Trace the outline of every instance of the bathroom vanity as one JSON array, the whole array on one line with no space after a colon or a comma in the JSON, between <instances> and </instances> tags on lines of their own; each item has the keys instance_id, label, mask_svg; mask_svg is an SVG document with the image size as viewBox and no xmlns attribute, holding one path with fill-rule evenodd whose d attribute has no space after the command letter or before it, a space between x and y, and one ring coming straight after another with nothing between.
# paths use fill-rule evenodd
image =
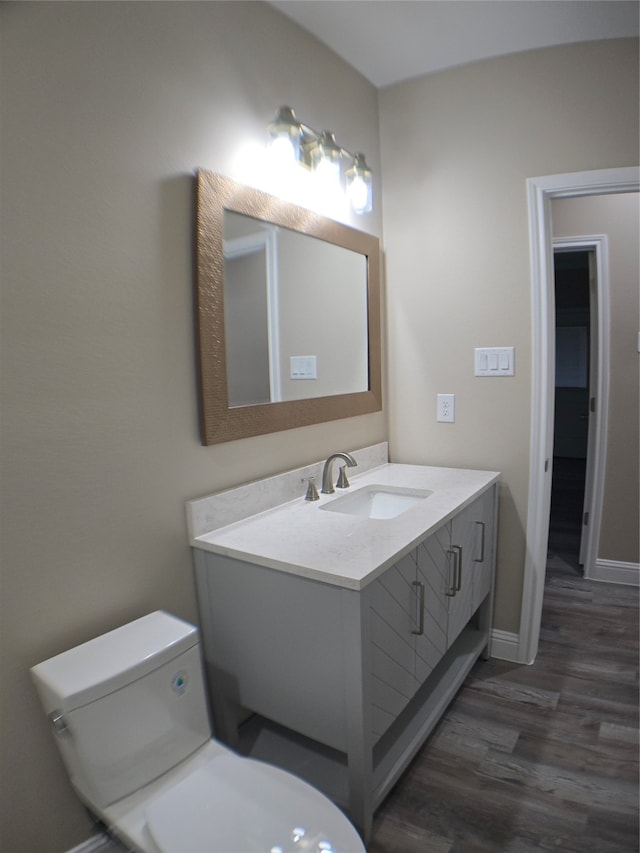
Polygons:
<instances>
[{"instance_id":1,"label":"bathroom vanity","mask_svg":"<svg viewBox=\"0 0 640 853\"><path fill-rule=\"evenodd\" d=\"M273 762L314 784L342 806L367 840L374 812L425 740L477 659L489 654L492 611L499 474L492 472L386 464L386 444L354 452L360 468L350 469L351 487L305 502L302 478L319 475L317 465L189 503L188 516L214 725L217 736L244 753ZM356 493L368 491L391 497L387 518L372 517ZM408 499L394 503L394 495Z\"/></svg>"}]
</instances>

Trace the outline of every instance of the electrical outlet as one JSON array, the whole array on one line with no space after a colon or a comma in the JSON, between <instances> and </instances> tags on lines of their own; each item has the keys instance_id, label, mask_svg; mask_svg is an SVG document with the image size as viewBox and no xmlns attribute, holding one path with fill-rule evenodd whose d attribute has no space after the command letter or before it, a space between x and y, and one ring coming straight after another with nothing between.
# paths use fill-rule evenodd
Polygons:
<instances>
[{"instance_id":1,"label":"electrical outlet","mask_svg":"<svg viewBox=\"0 0 640 853\"><path fill-rule=\"evenodd\" d=\"M437 394L437 422L455 422L455 394Z\"/></svg>"}]
</instances>

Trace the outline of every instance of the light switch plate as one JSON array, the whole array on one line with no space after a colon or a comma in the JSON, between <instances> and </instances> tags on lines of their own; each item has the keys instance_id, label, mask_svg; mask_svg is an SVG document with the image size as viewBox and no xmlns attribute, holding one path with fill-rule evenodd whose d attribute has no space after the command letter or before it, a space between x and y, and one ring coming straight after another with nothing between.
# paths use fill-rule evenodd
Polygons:
<instances>
[{"instance_id":1,"label":"light switch plate","mask_svg":"<svg viewBox=\"0 0 640 853\"><path fill-rule=\"evenodd\" d=\"M475 348L474 352L475 372L475 376L515 376L515 362L514 347L492 347L490 348Z\"/></svg>"},{"instance_id":2,"label":"light switch plate","mask_svg":"<svg viewBox=\"0 0 640 853\"><path fill-rule=\"evenodd\" d=\"M309 356L290 356L290 379L297 380L312 380L317 379L317 359L314 354Z\"/></svg>"}]
</instances>

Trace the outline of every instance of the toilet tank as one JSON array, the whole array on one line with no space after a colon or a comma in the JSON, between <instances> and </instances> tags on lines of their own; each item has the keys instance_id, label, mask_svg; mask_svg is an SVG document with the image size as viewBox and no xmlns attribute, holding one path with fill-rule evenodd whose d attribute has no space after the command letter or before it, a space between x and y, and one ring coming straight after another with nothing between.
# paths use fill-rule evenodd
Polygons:
<instances>
[{"instance_id":1,"label":"toilet tank","mask_svg":"<svg viewBox=\"0 0 640 853\"><path fill-rule=\"evenodd\" d=\"M157 611L32 667L31 672L74 787L85 802L101 809L142 787L177 765L209 740L211 733L206 704L198 631L195 627L165 612Z\"/></svg>"}]
</instances>

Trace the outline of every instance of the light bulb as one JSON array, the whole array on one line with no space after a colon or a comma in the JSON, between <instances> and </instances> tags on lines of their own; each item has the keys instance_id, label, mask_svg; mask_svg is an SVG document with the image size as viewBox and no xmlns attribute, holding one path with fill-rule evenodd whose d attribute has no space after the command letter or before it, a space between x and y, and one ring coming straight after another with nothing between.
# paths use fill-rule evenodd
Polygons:
<instances>
[{"instance_id":1,"label":"light bulb","mask_svg":"<svg viewBox=\"0 0 640 853\"><path fill-rule=\"evenodd\" d=\"M287 162L299 160L300 154L300 148L302 137L302 127L297 120L291 107L283 106L268 127L268 132L272 139L271 148L276 152L275 156L285 158Z\"/></svg>"},{"instance_id":2,"label":"light bulb","mask_svg":"<svg viewBox=\"0 0 640 853\"><path fill-rule=\"evenodd\" d=\"M289 138L282 136L273 140L270 146L270 152L273 163L277 166L284 167L291 165L297 162L297 158L296 151L292 142Z\"/></svg>"},{"instance_id":3,"label":"light bulb","mask_svg":"<svg viewBox=\"0 0 640 853\"><path fill-rule=\"evenodd\" d=\"M323 158L318 161L314 172L316 180L320 183L335 186L339 184L340 176L340 166L338 162L334 162L327 158Z\"/></svg>"},{"instance_id":4,"label":"light bulb","mask_svg":"<svg viewBox=\"0 0 640 853\"><path fill-rule=\"evenodd\" d=\"M365 213L371 211L372 207L372 176L371 171L367 165L363 154L357 153L355 156L353 165L345 174L348 195L353 209L358 213Z\"/></svg>"},{"instance_id":5,"label":"light bulb","mask_svg":"<svg viewBox=\"0 0 640 853\"><path fill-rule=\"evenodd\" d=\"M367 207L369 195L368 188L362 177L358 176L353 181L349 187L348 192L351 204L354 210L359 213L365 211Z\"/></svg>"}]
</instances>

